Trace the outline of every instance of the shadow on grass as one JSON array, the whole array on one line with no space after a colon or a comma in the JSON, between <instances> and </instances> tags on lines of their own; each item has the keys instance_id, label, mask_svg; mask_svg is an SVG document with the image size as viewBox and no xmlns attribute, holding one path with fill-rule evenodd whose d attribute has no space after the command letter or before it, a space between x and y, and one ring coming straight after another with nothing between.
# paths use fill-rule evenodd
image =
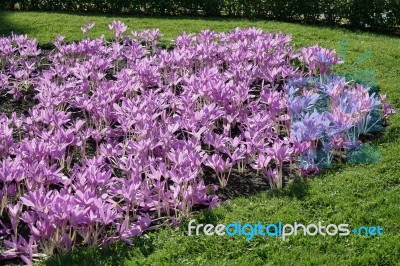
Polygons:
<instances>
[{"instance_id":1,"label":"shadow on grass","mask_svg":"<svg viewBox=\"0 0 400 266\"><path fill-rule=\"evenodd\" d=\"M284 23L295 25L301 25L316 29L324 28L334 30L340 29L351 33L360 34L367 32L379 36L383 36L397 38L400 36L400 32L384 32L365 29L359 29L346 25L331 25L324 23L317 23L319 22L312 23L294 20L286 21L272 19L254 18L238 18L225 16L223 17L202 16L198 15L194 16L186 15L181 16L163 15L128 14L109 13L81 12L71 12L63 11L55 12L35 11L38 13L42 13L46 14L50 13L54 14L79 16L90 17L101 17L119 19L129 18L148 19L153 19L177 21L204 21L206 26L208 22L221 22L230 23L247 21L253 23L267 22ZM30 30L26 28L20 29L10 24L6 17L18 12L0 11L0 35L7 34L7 31L13 30L19 33L29 33ZM17 11L21 13L28 12L30 11ZM3 22L5 26L1 27Z\"/></svg>"},{"instance_id":2,"label":"shadow on grass","mask_svg":"<svg viewBox=\"0 0 400 266\"><path fill-rule=\"evenodd\" d=\"M129 18L136 17L134 18L152 19L175 20L180 20L178 21L187 20L191 21L195 20L199 21L222 22L240 22L247 21L256 23L270 21L268 22L285 23L296 25L301 25L319 29L323 28L332 29L330 30L340 29L348 31L353 33L360 34L367 32L377 36L400 37L400 32L379 31L368 29L361 29L355 28L349 25L331 25L326 23L320 22L308 22L296 20L279 20L267 18L241 18L225 16L221 17L210 16L192 15L194 16L186 15L179 16L169 15L156 15L134 14L103 13L67 12L52 12L58 14L63 14L83 16L89 17L92 16L100 16L110 18Z\"/></svg>"},{"instance_id":3,"label":"shadow on grass","mask_svg":"<svg viewBox=\"0 0 400 266\"><path fill-rule=\"evenodd\" d=\"M209 224L216 224L223 218L222 214L218 214L211 209L204 209L200 214L200 215L196 217L196 219L198 223ZM187 228L186 224L185 223L180 227Z\"/></svg>"},{"instance_id":4,"label":"shadow on grass","mask_svg":"<svg viewBox=\"0 0 400 266\"><path fill-rule=\"evenodd\" d=\"M294 179L292 183L288 185L286 189L278 190L273 190L269 191L269 194L273 197L286 197L293 198L301 200L303 200L308 194L309 185L307 181L297 178L295 179Z\"/></svg>"},{"instance_id":5,"label":"shadow on grass","mask_svg":"<svg viewBox=\"0 0 400 266\"><path fill-rule=\"evenodd\" d=\"M398 126L392 125L388 125L390 126L384 129L386 130L383 131L381 136L373 141L372 143L375 144L388 144L396 142L400 139L400 127Z\"/></svg>"},{"instance_id":6,"label":"shadow on grass","mask_svg":"<svg viewBox=\"0 0 400 266\"><path fill-rule=\"evenodd\" d=\"M48 266L63 265L83 265L87 266L110 265L122 265L125 260L131 257L129 254L130 249L126 244L122 243L117 243L105 248L80 248L77 250L67 254L63 254L52 257L42 264ZM142 252L146 251L145 239L138 239L138 244L141 249L143 249ZM150 255L151 250L146 252Z\"/></svg>"},{"instance_id":7,"label":"shadow on grass","mask_svg":"<svg viewBox=\"0 0 400 266\"><path fill-rule=\"evenodd\" d=\"M28 27L26 26L22 27L19 25L12 22L12 19L9 18L18 12L14 12L2 11L0 9L0 36L10 36L12 32L13 33L18 34L28 34L32 31L33 27Z\"/></svg>"}]
</instances>

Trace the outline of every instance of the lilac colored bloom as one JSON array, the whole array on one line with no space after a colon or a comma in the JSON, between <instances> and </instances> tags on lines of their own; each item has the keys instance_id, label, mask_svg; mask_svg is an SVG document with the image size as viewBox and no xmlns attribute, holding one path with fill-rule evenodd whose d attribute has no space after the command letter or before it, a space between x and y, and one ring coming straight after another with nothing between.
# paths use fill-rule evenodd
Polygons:
<instances>
[{"instance_id":1,"label":"lilac colored bloom","mask_svg":"<svg viewBox=\"0 0 400 266\"><path fill-rule=\"evenodd\" d=\"M127 30L127 26L123 23L119 21L114 21L108 26L110 30L112 30L117 38L121 37L123 32L125 32Z\"/></svg>"},{"instance_id":2,"label":"lilac colored bloom","mask_svg":"<svg viewBox=\"0 0 400 266\"><path fill-rule=\"evenodd\" d=\"M81 27L81 31L85 34L91 29L95 26L95 25L94 21L93 23L88 22L85 26Z\"/></svg>"}]
</instances>

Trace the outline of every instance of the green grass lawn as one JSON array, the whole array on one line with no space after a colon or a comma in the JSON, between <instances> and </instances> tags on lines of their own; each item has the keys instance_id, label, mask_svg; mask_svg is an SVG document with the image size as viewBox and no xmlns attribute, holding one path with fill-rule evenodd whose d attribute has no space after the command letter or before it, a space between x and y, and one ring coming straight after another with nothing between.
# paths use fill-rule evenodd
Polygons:
<instances>
[{"instance_id":1,"label":"green grass lawn","mask_svg":"<svg viewBox=\"0 0 400 266\"><path fill-rule=\"evenodd\" d=\"M214 209L192 214L198 223L226 224L237 221L241 223L271 222L298 223L347 223L354 227L365 225L379 225L384 228L384 237L351 236L347 237L297 236L283 241L277 238L257 237L247 242L244 237L227 237L187 236L187 223L183 224L180 228L162 228L146 234L135 242L135 246L130 247L120 243L106 249L82 249L66 255L52 258L43 264L50 265L400 265L400 116L393 116L383 137L369 143L378 148L382 155L382 163L367 165L355 165L345 164L339 165L303 182L298 181L281 191L263 191L246 198L237 198ZM30 12L24 13L0 12L0 35L12 32L25 33L37 38L41 44L49 44L57 34L64 34L69 41L82 39L80 27L88 21L96 22L96 26L91 32L91 37L105 33L109 37L107 26L114 19L122 20L133 30L158 27L164 36L164 44L168 44L183 31L196 32L206 28L218 31L226 31L238 27L256 26L268 31L290 33L297 47L318 44L331 49L339 49L338 41L344 38L348 41L346 63L342 70L349 70L349 66L370 49L373 55L354 69L372 69L376 72L381 92L386 93L389 100L396 108L400 108L399 100L400 74L400 38L368 33L354 32L347 30L259 20L180 18L152 18L39 13Z\"/></svg>"}]
</instances>

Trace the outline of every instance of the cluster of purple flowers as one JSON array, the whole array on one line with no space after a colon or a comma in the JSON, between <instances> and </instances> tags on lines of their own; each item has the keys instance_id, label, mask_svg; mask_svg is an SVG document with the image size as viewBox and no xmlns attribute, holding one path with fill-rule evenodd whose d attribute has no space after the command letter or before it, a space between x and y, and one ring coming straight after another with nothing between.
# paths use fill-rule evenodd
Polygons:
<instances>
[{"instance_id":1,"label":"cluster of purple flowers","mask_svg":"<svg viewBox=\"0 0 400 266\"><path fill-rule=\"evenodd\" d=\"M238 29L228 33L216 33L207 29L196 35L183 34L176 39L172 50L161 49L157 44L161 36L158 30L147 30L125 34L127 28L123 23L114 21L109 27L116 37L111 43L103 37L95 39L84 38L81 42L64 43L62 36L56 38L54 51L42 53L35 40L16 35L0 38L0 97L13 96L13 100L24 98L26 93L34 91L36 104L25 113L0 114L0 259L19 257L27 264L59 252L66 252L80 245L106 245L118 240L129 242L131 237L138 236L153 223L162 221L177 222L196 206L213 206L218 203L217 186L203 182L206 167L215 171L215 183L225 188L232 170L242 172L251 167L265 176L273 187L282 188L284 164L300 162L304 171L318 167L310 153L322 143L327 151L344 148L347 142L356 140L348 137L350 128L359 126L364 129L368 127L368 114L374 109L382 110L382 117L393 111L384 100L368 93L368 89L329 74L332 66L341 62L334 52L317 46L303 48L298 54L287 35L266 33L254 28ZM323 112L312 108L323 98L330 98ZM81 29L85 35L94 25L88 24ZM308 82L317 75L321 77L318 81Z\"/></svg>"}]
</instances>

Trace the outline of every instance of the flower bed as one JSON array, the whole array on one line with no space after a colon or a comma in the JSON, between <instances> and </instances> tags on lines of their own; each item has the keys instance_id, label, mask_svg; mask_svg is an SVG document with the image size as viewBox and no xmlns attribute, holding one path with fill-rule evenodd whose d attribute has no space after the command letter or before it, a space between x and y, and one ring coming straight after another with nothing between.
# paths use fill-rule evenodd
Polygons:
<instances>
[{"instance_id":1,"label":"flower bed","mask_svg":"<svg viewBox=\"0 0 400 266\"><path fill-rule=\"evenodd\" d=\"M333 160L360 145L360 135L379 130L385 117L394 112L383 97L365 87L330 73L331 67L341 62L336 53L318 46L305 47L298 51L290 43L291 37L280 33L265 33L257 29L237 29L226 34L206 30L197 35L183 34L176 39L174 47L168 50L157 47L160 34L156 29L124 34L127 28L122 22L114 22L109 26L116 36L111 43L103 37L67 44L58 36L53 51L40 51L35 40L16 35L0 39L0 93L5 107L23 103L28 107L15 111L1 107L0 126L0 235L4 245L0 248L2 260L19 257L26 263L60 252L68 251L80 245L100 246L120 240L130 243L129 238L139 235L153 224L162 222L177 223L198 206L212 207L218 203L217 189L227 187L232 171L243 173L252 169L267 179L271 187L282 188L284 184L284 166L297 175L312 173L330 166ZM215 172L210 182L204 182L205 173ZM93 25L89 24L82 28L84 35Z\"/></svg>"}]
</instances>

